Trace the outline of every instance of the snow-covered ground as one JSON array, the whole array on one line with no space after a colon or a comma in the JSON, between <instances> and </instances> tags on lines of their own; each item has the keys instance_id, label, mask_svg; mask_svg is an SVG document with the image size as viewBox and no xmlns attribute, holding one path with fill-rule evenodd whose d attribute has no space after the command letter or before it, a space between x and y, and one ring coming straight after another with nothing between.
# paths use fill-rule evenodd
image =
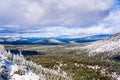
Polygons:
<instances>
[{"instance_id":1,"label":"snow-covered ground","mask_svg":"<svg viewBox=\"0 0 120 80\"><path fill-rule=\"evenodd\" d=\"M0 74L3 74L5 71L8 76L8 80L41 80L38 78L40 77L36 75L29 70L26 70L28 69L24 66L21 66L13 63L13 62L8 61L6 57L2 55L0 55ZM5 80L1 78L0 78L0 80ZM22 73L23 74L20 73L21 71Z\"/></svg>"},{"instance_id":2,"label":"snow-covered ground","mask_svg":"<svg viewBox=\"0 0 120 80\"><path fill-rule=\"evenodd\" d=\"M59 72L56 70L54 70L42 67L41 65L37 65L37 64L31 61L27 61L24 57L21 52L19 54L15 55L10 52L11 51L6 51L3 45L0 45L0 80L72 80L71 76L67 75L67 73L63 71ZM3 78L5 79L2 79ZM9 79L6 79L7 78Z\"/></svg>"},{"instance_id":3,"label":"snow-covered ground","mask_svg":"<svg viewBox=\"0 0 120 80\"><path fill-rule=\"evenodd\" d=\"M103 53L107 52L111 54L109 55L119 53L120 51L120 33L118 33L116 34L111 37L104 40L98 41L95 42L87 46L83 47L83 48L87 49L90 54L93 55L97 54L98 53Z\"/></svg>"}]
</instances>

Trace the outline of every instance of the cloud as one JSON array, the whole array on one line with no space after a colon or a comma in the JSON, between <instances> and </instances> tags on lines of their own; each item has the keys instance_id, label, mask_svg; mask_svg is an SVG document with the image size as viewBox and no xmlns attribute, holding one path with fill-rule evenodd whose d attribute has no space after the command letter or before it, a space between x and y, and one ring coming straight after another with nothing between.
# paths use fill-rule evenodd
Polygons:
<instances>
[{"instance_id":1,"label":"cloud","mask_svg":"<svg viewBox=\"0 0 120 80\"><path fill-rule=\"evenodd\" d=\"M120 4L116 5L116 6L104 20L102 24L107 24L107 26L105 25L104 27L110 27L112 29L112 33L115 33L120 32ZM118 3L119 3L119 2L118 1Z\"/></svg>"},{"instance_id":2,"label":"cloud","mask_svg":"<svg viewBox=\"0 0 120 80\"><path fill-rule=\"evenodd\" d=\"M120 32L120 11L119 4L117 4L115 3L119 0L0 0L0 35L6 36L34 37L57 37L61 36L74 37L82 37L90 35L101 34L112 34L118 32Z\"/></svg>"},{"instance_id":3,"label":"cloud","mask_svg":"<svg viewBox=\"0 0 120 80\"><path fill-rule=\"evenodd\" d=\"M21 1L15 0L0 0L0 24L11 25L21 25L26 27L29 26L33 26L37 25L42 26L56 26L60 25L65 26L72 26L87 27L91 25L96 24L109 14L109 10L112 6L115 0L83 0L85 1L81 0L59 0L61 1L55 0L19 0Z\"/></svg>"},{"instance_id":4,"label":"cloud","mask_svg":"<svg viewBox=\"0 0 120 80\"><path fill-rule=\"evenodd\" d=\"M78 38L87 36L92 35L101 34L101 31L103 35L104 34L112 33L112 28L109 28L101 27L101 25L97 26L96 26L85 28L87 29L81 28L71 28L59 26L58 28L58 26L54 27L48 27L50 28L46 27L41 29L27 30L23 31L25 32L14 33L16 32L10 34L8 33L9 34L4 33L2 34L3 36L8 35L6 36L10 35L8 36L23 37L47 37L45 38L52 37L65 37L74 38Z\"/></svg>"}]
</instances>

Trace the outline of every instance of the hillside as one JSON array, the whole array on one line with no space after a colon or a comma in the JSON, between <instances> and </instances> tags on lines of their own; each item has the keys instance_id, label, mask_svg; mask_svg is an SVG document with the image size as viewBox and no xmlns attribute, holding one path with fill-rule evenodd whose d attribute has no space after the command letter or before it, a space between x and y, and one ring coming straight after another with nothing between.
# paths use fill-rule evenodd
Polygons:
<instances>
[{"instance_id":1,"label":"hillside","mask_svg":"<svg viewBox=\"0 0 120 80\"><path fill-rule=\"evenodd\" d=\"M8 59L4 54L3 56L4 48L3 46L0 46L0 77L1 75L0 80L31 80L29 79L35 80L44 79L42 78L38 78L40 77L36 75L29 70L28 69L26 66L18 65L14 63L13 62L8 60Z\"/></svg>"},{"instance_id":2,"label":"hillside","mask_svg":"<svg viewBox=\"0 0 120 80\"><path fill-rule=\"evenodd\" d=\"M91 55L93 55L99 53L110 53L110 56L112 54L116 54L120 52L120 33L116 33L118 34L115 34L109 38L103 40L97 41L93 43L90 44L90 45L83 47L86 48L89 53L91 53Z\"/></svg>"},{"instance_id":3,"label":"hillside","mask_svg":"<svg viewBox=\"0 0 120 80\"><path fill-rule=\"evenodd\" d=\"M26 60L22 54L21 55L21 51L20 53L16 55L11 53L10 51L6 51L3 45L0 45L0 80L54 80L58 79L59 80L59 79L66 80L71 80L67 75L67 73L63 72L59 72L54 70L45 68L40 65L38 65L35 63L34 63L31 61Z\"/></svg>"},{"instance_id":4,"label":"hillside","mask_svg":"<svg viewBox=\"0 0 120 80\"><path fill-rule=\"evenodd\" d=\"M39 80L39 76L35 75L35 74L28 70L27 71L27 67L23 66L19 66L7 60L6 57L5 57L1 55L0 56L0 76L1 74L0 80L7 80L5 79L12 80L24 80L22 79L27 80L31 80L29 79L35 80Z\"/></svg>"}]
</instances>

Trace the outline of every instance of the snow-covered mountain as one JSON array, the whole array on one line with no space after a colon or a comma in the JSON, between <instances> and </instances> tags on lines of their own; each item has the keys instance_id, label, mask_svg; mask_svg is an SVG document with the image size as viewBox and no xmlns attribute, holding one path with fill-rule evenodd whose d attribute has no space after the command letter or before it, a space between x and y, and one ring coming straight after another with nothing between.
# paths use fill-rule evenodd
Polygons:
<instances>
[{"instance_id":1,"label":"snow-covered mountain","mask_svg":"<svg viewBox=\"0 0 120 80\"><path fill-rule=\"evenodd\" d=\"M0 42L8 42L21 41L25 41L26 39L25 38L17 37L0 37Z\"/></svg>"},{"instance_id":2,"label":"snow-covered mountain","mask_svg":"<svg viewBox=\"0 0 120 80\"><path fill-rule=\"evenodd\" d=\"M95 35L84 37L84 39L91 40L101 40L109 37L113 35L109 34L98 34L100 35Z\"/></svg>"},{"instance_id":3,"label":"snow-covered mountain","mask_svg":"<svg viewBox=\"0 0 120 80\"><path fill-rule=\"evenodd\" d=\"M74 44L79 44L75 41L69 41L69 43Z\"/></svg>"},{"instance_id":4,"label":"snow-covered mountain","mask_svg":"<svg viewBox=\"0 0 120 80\"><path fill-rule=\"evenodd\" d=\"M45 38L41 38L37 37L39 38L35 37L37 38L31 37L22 37L8 36L0 36L0 43L3 44L17 44L15 45L20 44L52 44L50 45L55 44L62 44L69 43L67 44L71 43L69 44L73 43L71 44L76 43L92 42L98 40L104 39L111 36L110 34L100 34L98 35L93 35L85 37L80 38L82 37L75 38L63 37L59 37Z\"/></svg>"},{"instance_id":5,"label":"snow-covered mountain","mask_svg":"<svg viewBox=\"0 0 120 80\"><path fill-rule=\"evenodd\" d=\"M48 38L46 39L38 40L33 43L44 44L61 44L65 42L63 42L53 38Z\"/></svg>"},{"instance_id":6,"label":"snow-covered mountain","mask_svg":"<svg viewBox=\"0 0 120 80\"><path fill-rule=\"evenodd\" d=\"M119 53L120 51L120 33L116 33L118 34L115 34L109 38L103 40L97 41L93 43L90 44L90 45L83 47L87 49L90 54L91 52L91 55L99 53L102 53L107 52L112 54Z\"/></svg>"}]
</instances>

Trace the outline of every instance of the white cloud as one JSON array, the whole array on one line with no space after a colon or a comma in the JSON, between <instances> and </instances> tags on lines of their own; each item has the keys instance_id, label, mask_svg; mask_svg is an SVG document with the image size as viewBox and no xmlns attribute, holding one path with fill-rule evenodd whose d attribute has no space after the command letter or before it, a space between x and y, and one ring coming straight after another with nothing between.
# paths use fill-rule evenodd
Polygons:
<instances>
[{"instance_id":1,"label":"white cloud","mask_svg":"<svg viewBox=\"0 0 120 80\"><path fill-rule=\"evenodd\" d=\"M83 0L62 0L0 0L0 20L1 24L14 25L31 26L40 25L44 25L48 26L52 25L52 26L56 25L60 25L73 26L73 25L82 27L84 26L88 26L94 24L96 24L104 18L109 12L109 10L112 6L115 0Z\"/></svg>"},{"instance_id":2,"label":"white cloud","mask_svg":"<svg viewBox=\"0 0 120 80\"><path fill-rule=\"evenodd\" d=\"M120 5L115 5L118 7L114 7L116 8L112 10L114 11L111 11L109 15L107 15L109 16L105 18L102 24L108 24L107 28L108 27L110 27L112 29L112 33L115 33L120 32ZM106 27L105 25L104 27Z\"/></svg>"},{"instance_id":3,"label":"white cloud","mask_svg":"<svg viewBox=\"0 0 120 80\"><path fill-rule=\"evenodd\" d=\"M119 9L115 10L111 10L111 8L116 8L115 6L113 7L113 4L118 0L0 0L0 31L11 31L16 33L14 33L9 34L7 32L2 35L16 36L31 37L56 37L61 36L76 37L80 37L97 34L110 34L118 32L120 32L120 11Z\"/></svg>"},{"instance_id":4,"label":"white cloud","mask_svg":"<svg viewBox=\"0 0 120 80\"><path fill-rule=\"evenodd\" d=\"M53 27L49 27L48 29L48 27L40 29L28 30L27 29L24 33L20 33L19 35L19 33L7 34L7 37L9 34L9 36L24 37L67 37L76 38L77 37L78 38L87 36L91 35L102 34L100 33L105 34L112 33L112 28L99 27L101 26L99 25L100 26L95 26L87 28L74 28L60 27L61 26L57 27L59 26Z\"/></svg>"},{"instance_id":5,"label":"white cloud","mask_svg":"<svg viewBox=\"0 0 120 80\"><path fill-rule=\"evenodd\" d=\"M105 18L104 22L105 20L105 22L113 25L120 24L120 10L116 10L118 11L111 12L107 18Z\"/></svg>"}]
</instances>

